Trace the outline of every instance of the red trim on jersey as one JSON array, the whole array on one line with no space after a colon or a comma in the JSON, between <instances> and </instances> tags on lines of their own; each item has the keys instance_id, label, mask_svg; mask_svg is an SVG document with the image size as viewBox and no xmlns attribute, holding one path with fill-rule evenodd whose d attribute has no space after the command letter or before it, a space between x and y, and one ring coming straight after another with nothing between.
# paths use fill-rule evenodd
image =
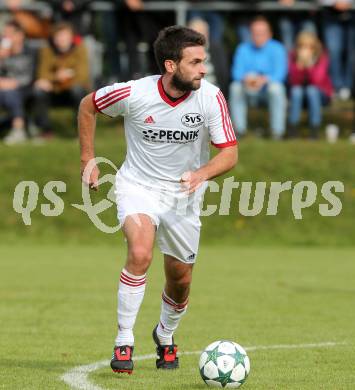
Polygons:
<instances>
[{"instance_id":1,"label":"red trim on jersey","mask_svg":"<svg viewBox=\"0 0 355 390\"><path fill-rule=\"evenodd\" d=\"M230 142L227 125L226 124L225 114L222 101L218 93L216 96L218 103L219 104L222 118L222 123L225 136L227 142Z\"/></svg>"},{"instance_id":2,"label":"red trim on jersey","mask_svg":"<svg viewBox=\"0 0 355 390\"><path fill-rule=\"evenodd\" d=\"M130 91L131 87L132 86L127 86L129 87L119 88L121 89L116 89L104 95L97 99L97 103L101 101L102 100L104 100L108 99L111 95L114 95L120 92L126 92Z\"/></svg>"},{"instance_id":3,"label":"red trim on jersey","mask_svg":"<svg viewBox=\"0 0 355 390\"><path fill-rule=\"evenodd\" d=\"M97 104L99 108L102 107L110 102L111 102L117 98L125 94L131 95L130 94L130 90L126 90L124 91L115 91L115 94L110 95L112 96L107 97L103 100L99 102L97 100Z\"/></svg>"},{"instance_id":4,"label":"red trim on jersey","mask_svg":"<svg viewBox=\"0 0 355 390\"><path fill-rule=\"evenodd\" d=\"M108 103L103 106L101 106L99 107L100 111L101 111L118 102L119 101L124 99L130 96L130 94L128 93L124 95L119 95L118 97L114 99L109 101Z\"/></svg>"},{"instance_id":5,"label":"red trim on jersey","mask_svg":"<svg viewBox=\"0 0 355 390\"><path fill-rule=\"evenodd\" d=\"M210 143L214 146L218 148L225 148L231 146L237 145L238 144L237 140L232 140L234 141L230 141L225 143L220 144L216 144L212 142Z\"/></svg>"},{"instance_id":6,"label":"red trim on jersey","mask_svg":"<svg viewBox=\"0 0 355 390\"><path fill-rule=\"evenodd\" d=\"M231 141L235 140L235 135L230 118L227 104L221 91L220 90L216 96L220 107L222 117L222 121L224 132L225 133L227 142L231 142Z\"/></svg>"},{"instance_id":7,"label":"red trim on jersey","mask_svg":"<svg viewBox=\"0 0 355 390\"><path fill-rule=\"evenodd\" d=\"M222 92L220 91L219 90L219 95L222 100L223 105L225 110L226 116L226 121L228 125L229 133L231 140L233 140L236 138L230 117L230 116L227 103Z\"/></svg>"},{"instance_id":8,"label":"red trim on jersey","mask_svg":"<svg viewBox=\"0 0 355 390\"><path fill-rule=\"evenodd\" d=\"M100 112L100 111L97 106L96 101L96 91L92 93L92 100L94 107L96 111L96 112Z\"/></svg>"},{"instance_id":9,"label":"red trim on jersey","mask_svg":"<svg viewBox=\"0 0 355 390\"><path fill-rule=\"evenodd\" d=\"M162 80L162 76L161 76L158 81L158 90L161 97L166 103L173 107L177 106L179 104L185 100L190 96L191 92L192 91L190 91L186 93L178 99L174 101L170 100L170 99L167 95L163 87Z\"/></svg>"}]
</instances>

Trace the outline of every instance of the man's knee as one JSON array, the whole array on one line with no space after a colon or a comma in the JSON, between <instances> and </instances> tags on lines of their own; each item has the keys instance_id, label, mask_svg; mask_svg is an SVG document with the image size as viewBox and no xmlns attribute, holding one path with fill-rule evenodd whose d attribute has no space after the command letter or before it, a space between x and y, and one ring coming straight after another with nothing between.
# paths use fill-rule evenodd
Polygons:
<instances>
[{"instance_id":1,"label":"man's knee","mask_svg":"<svg viewBox=\"0 0 355 390\"><path fill-rule=\"evenodd\" d=\"M142 274L146 272L152 260L152 250L141 245L133 245L129 250L128 256L127 267L126 267L128 271L134 274Z\"/></svg>"},{"instance_id":2,"label":"man's knee","mask_svg":"<svg viewBox=\"0 0 355 390\"><path fill-rule=\"evenodd\" d=\"M239 98L244 95L244 88L241 82L233 81L230 85L230 97L237 98Z\"/></svg>"},{"instance_id":3,"label":"man's knee","mask_svg":"<svg viewBox=\"0 0 355 390\"><path fill-rule=\"evenodd\" d=\"M273 82L268 85L268 94L273 97L286 98L286 90L284 84L276 82Z\"/></svg>"}]
</instances>

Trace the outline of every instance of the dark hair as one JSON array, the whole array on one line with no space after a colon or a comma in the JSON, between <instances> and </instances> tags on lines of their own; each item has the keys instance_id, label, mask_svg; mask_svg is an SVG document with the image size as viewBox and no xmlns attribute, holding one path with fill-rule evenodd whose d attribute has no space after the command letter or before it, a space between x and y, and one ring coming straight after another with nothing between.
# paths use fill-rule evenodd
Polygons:
<instances>
[{"instance_id":1,"label":"dark hair","mask_svg":"<svg viewBox=\"0 0 355 390\"><path fill-rule=\"evenodd\" d=\"M18 32L20 32L24 34L25 32L21 25L15 20L10 20L5 23L5 26L10 27L11 27Z\"/></svg>"},{"instance_id":2,"label":"dark hair","mask_svg":"<svg viewBox=\"0 0 355 390\"><path fill-rule=\"evenodd\" d=\"M187 47L198 46L203 46L207 43L205 37L201 34L189 28L180 26L170 26L161 30L154 44L154 53L157 64L162 74L165 73L165 61L170 60L178 62L182 59L182 50Z\"/></svg>"}]
</instances>

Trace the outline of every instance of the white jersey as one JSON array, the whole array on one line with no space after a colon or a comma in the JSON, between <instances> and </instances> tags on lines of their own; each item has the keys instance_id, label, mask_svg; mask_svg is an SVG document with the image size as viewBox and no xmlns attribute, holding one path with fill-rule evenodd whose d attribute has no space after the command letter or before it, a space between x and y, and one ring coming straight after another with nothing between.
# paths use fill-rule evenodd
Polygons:
<instances>
[{"instance_id":1,"label":"white jersey","mask_svg":"<svg viewBox=\"0 0 355 390\"><path fill-rule=\"evenodd\" d=\"M166 94L163 88L161 76L150 76L138 80L115 84L101 88L93 94L93 101L97 111L112 117L120 115L124 116L124 124L127 147L127 153L126 158L119 172L122 177L154 188L167 189L173 192L180 191L180 180L183 173L187 171L194 171L207 163L209 159L209 142L219 148L231 146L237 143L224 96L219 89L205 80L201 80L201 86L198 90L187 93L177 100L172 101Z\"/></svg>"}]
</instances>

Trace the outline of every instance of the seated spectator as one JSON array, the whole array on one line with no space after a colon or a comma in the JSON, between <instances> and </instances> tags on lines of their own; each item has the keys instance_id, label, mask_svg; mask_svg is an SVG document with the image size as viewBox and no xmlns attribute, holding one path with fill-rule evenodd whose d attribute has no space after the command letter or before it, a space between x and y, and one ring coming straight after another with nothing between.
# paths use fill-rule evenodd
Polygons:
<instances>
[{"instance_id":1,"label":"seated spectator","mask_svg":"<svg viewBox=\"0 0 355 390\"><path fill-rule=\"evenodd\" d=\"M250 27L252 42L245 42L239 45L235 52L232 68L232 77L233 81L230 87L230 105L232 120L238 130L239 135L244 135L247 129L247 108L248 104L257 105L263 102L268 104L272 137L279 140L283 135L285 130L286 112L286 93L284 84L287 74L287 56L286 51L283 45L273 39L270 25L264 17L258 16L251 23Z\"/></svg>"},{"instance_id":2,"label":"seated spectator","mask_svg":"<svg viewBox=\"0 0 355 390\"><path fill-rule=\"evenodd\" d=\"M290 102L289 122L290 126L289 131L289 136L293 137L297 136L299 123L304 100L309 113L309 123L311 131L310 134L312 138L317 138L319 128L321 124L322 109L322 105L329 103L332 93L332 86L329 74L329 61L327 53L322 48L321 43L315 34L308 32L303 32L298 35L294 52L290 53L289 68Z\"/></svg>"},{"instance_id":3,"label":"seated spectator","mask_svg":"<svg viewBox=\"0 0 355 390\"><path fill-rule=\"evenodd\" d=\"M25 45L25 33L16 21L10 21L5 24L2 34L0 45L0 106L8 111L11 117L11 129L8 135L4 139L4 143L11 144L22 142L27 138L25 130L25 111L24 113L25 100L29 95L31 82L33 81L34 66L35 58L34 53Z\"/></svg>"},{"instance_id":4,"label":"seated spectator","mask_svg":"<svg viewBox=\"0 0 355 390\"><path fill-rule=\"evenodd\" d=\"M332 81L335 89L340 99L345 100L349 99L351 95L352 79L352 63L354 54L355 42L355 12L351 7L355 4L355 0L318 0L323 7L321 18L322 22L325 46L329 52L330 62L330 72Z\"/></svg>"},{"instance_id":5,"label":"seated spectator","mask_svg":"<svg viewBox=\"0 0 355 390\"><path fill-rule=\"evenodd\" d=\"M88 59L86 49L83 43L75 44L73 27L69 24L63 22L54 26L49 45L40 51L38 72L34 87L34 106L35 122L41 129L44 135L50 135L52 130L48 113L51 104L71 104L74 110L77 110L80 102L90 88L89 69Z\"/></svg>"},{"instance_id":6,"label":"seated spectator","mask_svg":"<svg viewBox=\"0 0 355 390\"><path fill-rule=\"evenodd\" d=\"M196 18L189 21L188 27L200 33L205 36L207 44L205 50L206 48L206 55L207 57L205 63L207 70L206 79L220 88L224 96L228 97L229 74L228 70L229 66L225 49L222 43L210 40L209 30L209 26L207 22L200 18Z\"/></svg>"}]
</instances>

